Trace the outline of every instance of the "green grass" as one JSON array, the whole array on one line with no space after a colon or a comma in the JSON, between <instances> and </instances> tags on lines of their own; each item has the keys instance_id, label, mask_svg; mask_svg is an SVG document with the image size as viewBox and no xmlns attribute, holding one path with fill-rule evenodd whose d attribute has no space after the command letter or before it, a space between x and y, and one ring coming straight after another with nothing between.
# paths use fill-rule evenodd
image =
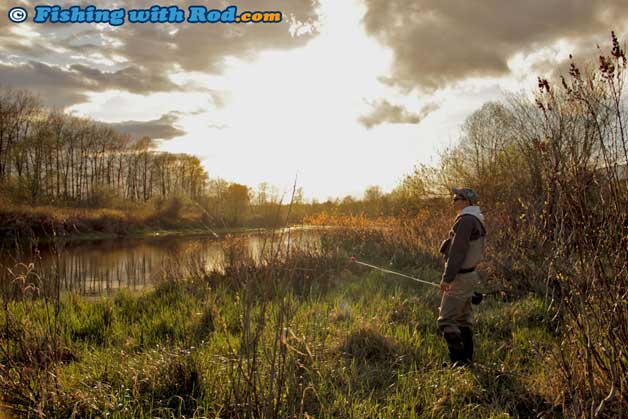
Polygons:
<instances>
[{"instance_id":1,"label":"green grass","mask_svg":"<svg viewBox=\"0 0 628 419\"><path fill-rule=\"evenodd\" d=\"M420 417L429 418L493 418L534 417L552 407L546 387L536 385L552 372L545 355L556 342L543 322L543 303L532 297L507 303L491 299L482 304L476 314L476 367L453 370L441 367L447 357L446 346L435 330L439 297L436 290L373 272L356 274L345 271L330 274L333 286L325 291L295 294L288 288L265 300L242 289L216 285L210 288L207 281L165 283L146 294L133 294L123 291L111 298L85 299L75 295L63 296L55 323L54 306L43 301L11 302L0 320L2 389L7 403L18 416L35 416L39 404L47 417L212 417L275 417L360 418ZM545 417L559 417L557 410Z\"/></svg>"}]
</instances>

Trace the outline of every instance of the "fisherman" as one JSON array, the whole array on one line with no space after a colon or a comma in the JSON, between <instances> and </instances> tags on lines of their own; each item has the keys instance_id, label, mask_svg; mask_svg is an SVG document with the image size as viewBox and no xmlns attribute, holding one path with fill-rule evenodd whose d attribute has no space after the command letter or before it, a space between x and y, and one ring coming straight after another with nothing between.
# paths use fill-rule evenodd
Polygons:
<instances>
[{"instance_id":1,"label":"fisherman","mask_svg":"<svg viewBox=\"0 0 628 419\"><path fill-rule=\"evenodd\" d=\"M478 196L471 188L453 188L453 205L457 212L456 218L448 239L443 242L440 248L446 263L440 286L442 296L437 324L447 343L452 367L471 363L473 355L472 316L472 300L475 291L480 285L480 278L475 269L477 265L483 258L486 229L484 223L484 217L477 203Z\"/></svg>"}]
</instances>

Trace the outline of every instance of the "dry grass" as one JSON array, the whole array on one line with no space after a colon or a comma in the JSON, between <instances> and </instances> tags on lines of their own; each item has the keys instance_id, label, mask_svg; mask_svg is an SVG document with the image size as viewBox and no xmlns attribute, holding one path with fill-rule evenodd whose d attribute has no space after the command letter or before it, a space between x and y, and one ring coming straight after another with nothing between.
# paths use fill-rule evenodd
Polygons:
<instances>
[{"instance_id":1,"label":"dry grass","mask_svg":"<svg viewBox=\"0 0 628 419\"><path fill-rule=\"evenodd\" d=\"M33 206L5 203L0 208L0 224L7 237L13 236L17 238L47 237L49 238L69 235L94 233L123 235L148 228L158 229L163 228L203 228L201 220L203 215L199 210L187 209L181 212L174 218L167 214L150 206L138 206L124 209L110 208L80 208L45 206Z\"/></svg>"}]
</instances>

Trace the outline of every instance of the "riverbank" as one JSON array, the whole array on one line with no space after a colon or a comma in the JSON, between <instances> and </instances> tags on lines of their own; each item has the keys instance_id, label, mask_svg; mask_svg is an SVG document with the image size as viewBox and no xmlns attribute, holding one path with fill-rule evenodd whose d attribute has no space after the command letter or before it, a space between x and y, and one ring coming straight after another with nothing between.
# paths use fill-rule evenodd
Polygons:
<instances>
[{"instance_id":1,"label":"riverbank","mask_svg":"<svg viewBox=\"0 0 628 419\"><path fill-rule=\"evenodd\" d=\"M41 300L10 303L0 322L12 324L5 342L11 348L1 359L0 386L16 417L32 415L39 409L49 417L233 417L342 417L445 417L486 418L560 416L560 407L552 405L555 372L545 356L535 356L533 351L546 351L557 343L543 323L537 321L545 315L541 302L533 297L509 303L489 298L477 311L476 367L452 370L441 366L446 359L446 348L435 327L439 297L436 291L423 288L410 281L398 281L378 273L334 268L334 261L302 256L297 264L272 271L255 270L250 282L237 284L243 273L165 282L152 291L141 293L120 292L111 298L87 299L70 294L61 298L57 318L52 304ZM328 273L314 279L306 274L312 271ZM438 272L424 271L416 275L432 277Z\"/></svg>"},{"instance_id":2,"label":"riverbank","mask_svg":"<svg viewBox=\"0 0 628 419\"><path fill-rule=\"evenodd\" d=\"M145 229L135 230L123 235L115 235L104 233L99 234L95 233L77 234L69 236L73 240L85 240L108 239L120 237L137 238L176 237L213 236L217 238L221 238L227 235L254 234L269 233L274 231L279 234L291 231L318 231L334 229L338 229L342 227L311 225L296 224L285 227L275 228L269 227L265 228L255 227L228 227L216 228L212 227L192 228L170 229Z\"/></svg>"},{"instance_id":3,"label":"riverbank","mask_svg":"<svg viewBox=\"0 0 628 419\"><path fill-rule=\"evenodd\" d=\"M264 233L273 229L240 227L234 228L222 228L198 227L196 228L164 229L156 228L152 228L132 230L123 234L101 232L79 233L69 234L62 237L72 242L79 241L86 241L103 240L123 238L139 239L146 238L186 237L195 237L197 236L221 238L229 234L241 234ZM53 240L59 238L51 238Z\"/></svg>"},{"instance_id":4,"label":"riverbank","mask_svg":"<svg viewBox=\"0 0 628 419\"><path fill-rule=\"evenodd\" d=\"M0 230L5 238L32 238L45 239L75 236L112 237L146 229L191 229L204 227L196 213L182 213L166 217L164 213L145 208L112 209L108 208L97 209L45 206L40 206L14 205L3 205L0 209Z\"/></svg>"},{"instance_id":5,"label":"riverbank","mask_svg":"<svg viewBox=\"0 0 628 419\"><path fill-rule=\"evenodd\" d=\"M5 205L0 208L0 237L10 240L25 240L36 239L42 241L47 241L63 238L74 240L88 240L109 239L123 237L139 238L144 237L214 235L262 232L273 228L256 226L214 226L199 209L180 210L175 214L167 209L161 211L145 208L109 209L70 208L47 206Z\"/></svg>"},{"instance_id":6,"label":"riverbank","mask_svg":"<svg viewBox=\"0 0 628 419\"><path fill-rule=\"evenodd\" d=\"M434 252L450 221L442 214L433 217L402 220L385 229L372 227L358 218L358 227L351 228L352 219L320 234L319 246L275 253L266 263L256 264L243 239L224 241L225 268L216 273L190 251L174 252L155 287L138 293L114 292L111 298L87 298L57 293L58 287L40 293L41 276L20 275L13 280L10 300L0 318L1 394L12 395L10 402L22 416L38 408L49 417L214 417L231 418L254 417L328 418L381 417L480 418L532 417L543 418L573 417L573 405L592 405L592 401L574 394L572 371L586 371L586 359L574 334L574 322L552 308L555 302L548 293L525 294L535 271L498 270L500 258L508 257L507 248L488 248L491 264L478 268L487 278L486 289L514 289L508 302L489 297L479 308L475 330L477 364L472 368L451 371L441 365L447 357L446 347L435 326L439 297L436 290L402 278L394 278L350 264L350 256L430 281L438 281L443 262ZM602 418L621 417L623 398L610 401ZM122 248L135 263L143 262ZM52 270L51 279L64 280ZM93 259L96 265L103 255L99 253ZM126 265L120 272L128 277Z\"/></svg>"}]
</instances>

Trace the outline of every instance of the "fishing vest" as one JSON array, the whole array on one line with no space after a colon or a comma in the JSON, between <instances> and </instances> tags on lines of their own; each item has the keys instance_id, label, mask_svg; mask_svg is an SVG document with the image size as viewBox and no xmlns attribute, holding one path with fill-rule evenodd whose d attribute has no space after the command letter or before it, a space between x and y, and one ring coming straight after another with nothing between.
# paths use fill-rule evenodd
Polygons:
<instances>
[{"instance_id":1,"label":"fishing vest","mask_svg":"<svg viewBox=\"0 0 628 419\"><path fill-rule=\"evenodd\" d=\"M464 214L456 217L454 224L463 216L472 216L475 222L474 228L471 234L469 244L469 248L462 266L460 270L465 270L472 269L484 259L484 251L486 230L482 222L476 217L471 214ZM450 237L443 242L440 247L439 252L447 258L448 256L451 242L454 232L450 231Z\"/></svg>"},{"instance_id":2,"label":"fishing vest","mask_svg":"<svg viewBox=\"0 0 628 419\"><path fill-rule=\"evenodd\" d=\"M469 248L462 266L462 269L468 269L475 268L484 258L484 251L486 230L482 222L476 217L470 214L464 214L456 218L456 222L460 217L471 216L475 221L476 227L471 235L469 243Z\"/></svg>"}]
</instances>

